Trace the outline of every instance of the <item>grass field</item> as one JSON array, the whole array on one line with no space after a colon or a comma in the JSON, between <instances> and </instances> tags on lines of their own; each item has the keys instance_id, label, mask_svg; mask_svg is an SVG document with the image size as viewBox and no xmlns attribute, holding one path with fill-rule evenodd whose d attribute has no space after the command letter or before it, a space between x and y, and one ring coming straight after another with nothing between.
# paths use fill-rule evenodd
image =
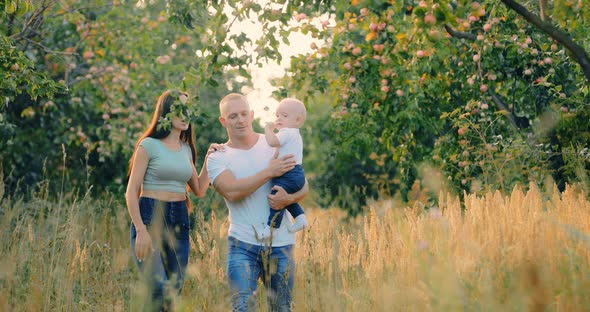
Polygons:
<instances>
[{"instance_id":1,"label":"grass field","mask_svg":"<svg viewBox=\"0 0 590 312\"><path fill-rule=\"evenodd\" d=\"M439 195L439 209L424 210L419 202L405 208L391 201L371 202L367 215L347 221L345 213L337 209L306 208L312 229L298 235L294 311L590 311L590 203L584 193L571 189L563 193L531 187L527 190L515 189L511 194L489 193L482 197L467 196L462 204L457 198L444 194ZM41 194L28 201L4 197L0 203L0 311L137 311L142 304L136 299L142 291L128 248L128 217L125 206L115 199L74 198L64 195L54 202ZM226 311L230 309L226 282L224 278L227 218L213 215L207 222L199 220L191 234L193 245L185 287L179 302L179 311ZM264 290L261 286L258 303L264 311Z\"/></svg>"}]
</instances>

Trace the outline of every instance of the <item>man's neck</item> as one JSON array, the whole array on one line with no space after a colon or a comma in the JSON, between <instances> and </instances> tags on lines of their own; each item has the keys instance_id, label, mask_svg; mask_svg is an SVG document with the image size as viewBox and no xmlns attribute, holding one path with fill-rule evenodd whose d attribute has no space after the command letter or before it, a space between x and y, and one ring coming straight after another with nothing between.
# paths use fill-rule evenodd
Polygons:
<instances>
[{"instance_id":1,"label":"man's neck","mask_svg":"<svg viewBox=\"0 0 590 312\"><path fill-rule=\"evenodd\" d=\"M248 137L240 138L230 138L227 144L230 147L238 149L242 149L247 150L251 148L258 142L259 138L259 134L255 132L251 132L253 133L247 136Z\"/></svg>"}]
</instances>

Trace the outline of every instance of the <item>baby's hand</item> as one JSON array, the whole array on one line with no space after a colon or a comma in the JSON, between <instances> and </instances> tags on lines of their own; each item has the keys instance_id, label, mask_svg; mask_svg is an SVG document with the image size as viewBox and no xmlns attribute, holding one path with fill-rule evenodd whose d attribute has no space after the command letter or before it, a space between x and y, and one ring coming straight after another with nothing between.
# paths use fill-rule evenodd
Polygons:
<instances>
[{"instance_id":1,"label":"baby's hand","mask_svg":"<svg viewBox=\"0 0 590 312\"><path fill-rule=\"evenodd\" d=\"M265 130L270 131L274 130L275 128L275 123L273 122L267 122L265 126Z\"/></svg>"}]
</instances>

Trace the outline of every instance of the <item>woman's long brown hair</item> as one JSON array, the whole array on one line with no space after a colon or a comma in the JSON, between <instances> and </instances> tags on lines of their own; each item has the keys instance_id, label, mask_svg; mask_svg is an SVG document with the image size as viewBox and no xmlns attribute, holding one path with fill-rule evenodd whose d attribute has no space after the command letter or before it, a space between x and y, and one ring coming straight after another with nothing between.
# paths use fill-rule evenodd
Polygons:
<instances>
[{"instance_id":1,"label":"woman's long brown hair","mask_svg":"<svg viewBox=\"0 0 590 312\"><path fill-rule=\"evenodd\" d=\"M135 155L142 140L148 137L159 139L164 138L170 134L170 130L162 129L158 129L160 117L164 117L171 111L171 107L177 99L173 96L171 94L170 90L166 90L157 100L155 109L150 123L147 129L142 134L135 144L134 151L130 160L129 161L129 165L128 176L130 176ZM196 150L194 142L192 125L189 123L188 129L181 132L180 138L182 142L184 142L190 147L193 161L193 166L196 159ZM192 211L192 205L189 198L188 193L190 189L187 184L187 192L186 203L189 213Z\"/></svg>"}]
</instances>

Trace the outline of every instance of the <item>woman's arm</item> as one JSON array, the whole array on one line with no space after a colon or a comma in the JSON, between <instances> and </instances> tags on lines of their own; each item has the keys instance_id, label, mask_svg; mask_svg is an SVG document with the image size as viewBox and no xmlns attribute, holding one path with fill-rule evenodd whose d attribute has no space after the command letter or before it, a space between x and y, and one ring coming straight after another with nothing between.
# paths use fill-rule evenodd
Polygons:
<instances>
[{"instance_id":1,"label":"woman's arm","mask_svg":"<svg viewBox=\"0 0 590 312\"><path fill-rule=\"evenodd\" d=\"M192 165L192 176L188 182L189 186L193 193L199 198L204 197L208 188L209 180L208 173L206 167L206 157L199 175L194 165Z\"/></svg>"},{"instance_id":2,"label":"woman's arm","mask_svg":"<svg viewBox=\"0 0 590 312\"><path fill-rule=\"evenodd\" d=\"M212 143L208 149L204 159L200 174L198 174L194 165L192 167L193 172L191 178L188 182L190 188L195 195L200 198L204 197L208 188L210 181L208 174L207 167L207 160L210 154L217 151L222 151L225 149L223 144Z\"/></svg>"},{"instance_id":3,"label":"woman's arm","mask_svg":"<svg viewBox=\"0 0 590 312\"><path fill-rule=\"evenodd\" d=\"M142 261L148 254L148 253L152 248L152 243L151 238L143 221L141 216L138 202L141 188L149 160L147 153L141 145L136 151L132 164L132 168L125 195L128 211L136 230L137 234L135 246L135 252L138 260Z\"/></svg>"},{"instance_id":4,"label":"woman's arm","mask_svg":"<svg viewBox=\"0 0 590 312\"><path fill-rule=\"evenodd\" d=\"M146 152L143 147L139 146L132 162L132 167L125 195L129 213L133 223L137 231L145 229L139 210L138 200L140 195L140 189L144 178L148 163L148 157Z\"/></svg>"}]
</instances>

